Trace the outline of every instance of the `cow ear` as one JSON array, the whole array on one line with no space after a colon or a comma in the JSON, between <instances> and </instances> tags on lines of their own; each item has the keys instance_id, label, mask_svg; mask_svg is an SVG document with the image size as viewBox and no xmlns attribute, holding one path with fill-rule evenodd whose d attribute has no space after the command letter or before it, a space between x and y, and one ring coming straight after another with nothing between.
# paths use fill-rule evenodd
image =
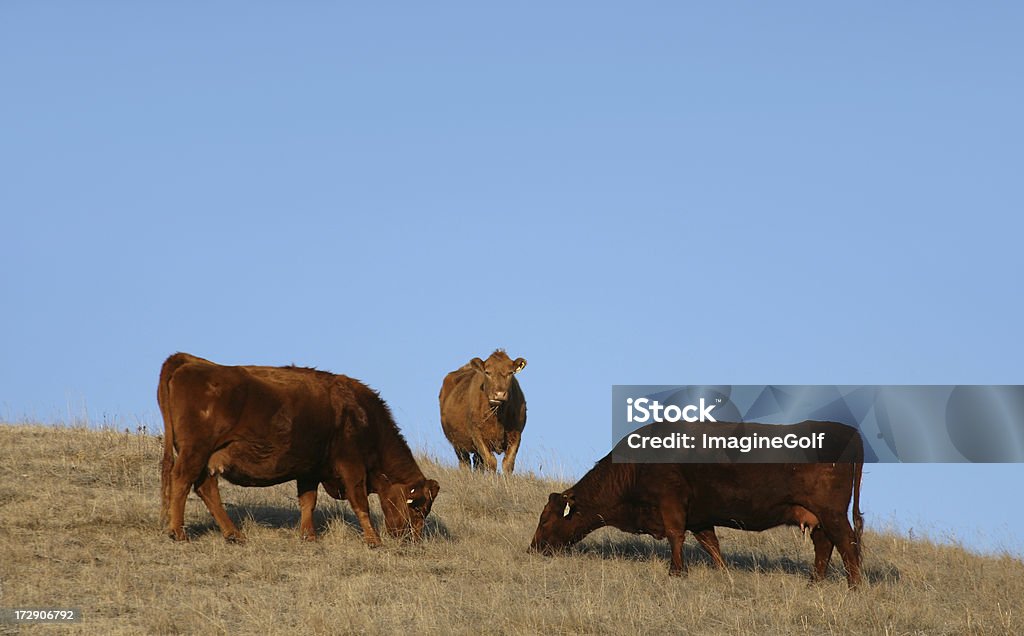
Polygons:
<instances>
[{"instance_id":1,"label":"cow ear","mask_svg":"<svg viewBox=\"0 0 1024 636\"><path fill-rule=\"evenodd\" d=\"M425 488L428 495L428 499L431 500L436 499L440 489L439 484L436 480L431 479L426 481Z\"/></svg>"},{"instance_id":2,"label":"cow ear","mask_svg":"<svg viewBox=\"0 0 1024 636\"><path fill-rule=\"evenodd\" d=\"M517 373L521 371L526 367L527 363L525 359L520 357L515 360L513 364L514 373Z\"/></svg>"},{"instance_id":3,"label":"cow ear","mask_svg":"<svg viewBox=\"0 0 1024 636\"><path fill-rule=\"evenodd\" d=\"M469 363L471 367L479 371L484 371L484 365L483 361L479 357L475 357Z\"/></svg>"}]
</instances>

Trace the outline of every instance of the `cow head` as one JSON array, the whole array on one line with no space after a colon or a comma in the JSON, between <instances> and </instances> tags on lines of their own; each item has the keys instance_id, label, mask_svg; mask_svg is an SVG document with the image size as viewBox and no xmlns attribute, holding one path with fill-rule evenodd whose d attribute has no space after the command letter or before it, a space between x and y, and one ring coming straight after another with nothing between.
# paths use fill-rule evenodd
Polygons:
<instances>
[{"instance_id":1,"label":"cow head","mask_svg":"<svg viewBox=\"0 0 1024 636\"><path fill-rule=\"evenodd\" d=\"M470 362L471 367L483 375L482 390L492 407L502 404L507 400L513 375L524 369L527 363L525 359L519 357L513 361L504 351L499 349L492 353L486 361L474 357Z\"/></svg>"},{"instance_id":2,"label":"cow head","mask_svg":"<svg viewBox=\"0 0 1024 636\"><path fill-rule=\"evenodd\" d=\"M381 505L384 515L387 532L394 537L402 537L410 533L414 540L420 540L425 521L439 492L439 483L431 479L421 479L411 484L392 483L380 496Z\"/></svg>"},{"instance_id":3,"label":"cow head","mask_svg":"<svg viewBox=\"0 0 1024 636\"><path fill-rule=\"evenodd\" d=\"M548 555L573 545L578 542L599 524L594 523L595 516L581 511L571 490L563 493L551 493L547 504L541 514L539 523L530 547L531 551L538 551Z\"/></svg>"}]
</instances>

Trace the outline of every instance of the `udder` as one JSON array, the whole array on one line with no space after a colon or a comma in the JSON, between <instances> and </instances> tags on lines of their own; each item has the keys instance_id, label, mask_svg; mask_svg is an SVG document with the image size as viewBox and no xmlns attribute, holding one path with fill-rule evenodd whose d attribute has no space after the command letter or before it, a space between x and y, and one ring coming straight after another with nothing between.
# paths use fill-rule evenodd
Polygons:
<instances>
[{"instance_id":1,"label":"udder","mask_svg":"<svg viewBox=\"0 0 1024 636\"><path fill-rule=\"evenodd\" d=\"M786 521L790 524L799 526L801 530L805 535L813 530L820 525L819 519L811 512L802 506L795 505L788 508Z\"/></svg>"},{"instance_id":2,"label":"udder","mask_svg":"<svg viewBox=\"0 0 1024 636\"><path fill-rule=\"evenodd\" d=\"M265 453L253 452L244 444L231 444L213 453L207 463L207 468L210 475L220 475L232 483L243 486L269 486L293 479L295 475L291 475L286 471L281 471L274 464L273 458L268 458Z\"/></svg>"}]
</instances>

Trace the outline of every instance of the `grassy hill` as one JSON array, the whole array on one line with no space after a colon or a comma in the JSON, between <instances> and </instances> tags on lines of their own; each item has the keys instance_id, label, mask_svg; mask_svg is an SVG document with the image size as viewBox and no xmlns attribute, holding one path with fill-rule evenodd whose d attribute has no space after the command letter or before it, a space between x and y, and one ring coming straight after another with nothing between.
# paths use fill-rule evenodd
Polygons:
<instances>
[{"instance_id":1,"label":"grassy hill","mask_svg":"<svg viewBox=\"0 0 1024 636\"><path fill-rule=\"evenodd\" d=\"M294 483L260 489L221 484L226 506L250 540L244 545L225 544L203 504L191 494L185 516L193 541L184 545L167 540L158 529L160 438L134 433L0 424L0 607L56 606L81 608L84 618L76 626L47 629L91 633L455 633L568 634L583 633L988 634L1024 634L1024 563L1009 557L981 557L958 548L868 531L865 535L865 586L849 592L836 554L828 582L808 585L813 549L794 528L782 528L762 533L719 531L730 572L715 571L690 537L688 545L689 576L678 580L667 577L668 544L607 529L592 534L572 555L549 558L525 552L548 494L567 486L528 475L477 475L421 458L424 472L442 484L424 542L408 546L388 539L378 551L364 547L349 507L321 492L317 521L322 539L313 545L300 540ZM867 484L862 497L869 502L874 484Z\"/></svg>"}]
</instances>

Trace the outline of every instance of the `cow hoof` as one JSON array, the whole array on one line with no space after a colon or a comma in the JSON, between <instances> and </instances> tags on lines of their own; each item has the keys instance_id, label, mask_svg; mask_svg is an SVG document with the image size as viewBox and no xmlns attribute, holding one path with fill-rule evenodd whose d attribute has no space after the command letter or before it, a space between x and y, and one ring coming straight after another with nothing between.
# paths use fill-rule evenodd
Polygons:
<instances>
[{"instance_id":1,"label":"cow hoof","mask_svg":"<svg viewBox=\"0 0 1024 636\"><path fill-rule=\"evenodd\" d=\"M183 528L177 528L166 531L166 535L171 539L175 541L183 542L187 542L189 541L188 537Z\"/></svg>"},{"instance_id":2,"label":"cow hoof","mask_svg":"<svg viewBox=\"0 0 1024 636\"><path fill-rule=\"evenodd\" d=\"M670 577L681 577L686 574L686 570L682 569L676 569L670 568L669 573Z\"/></svg>"},{"instance_id":3,"label":"cow hoof","mask_svg":"<svg viewBox=\"0 0 1024 636\"><path fill-rule=\"evenodd\" d=\"M365 540L368 548L375 549L379 548L383 545L381 540L378 538L368 538Z\"/></svg>"},{"instance_id":4,"label":"cow hoof","mask_svg":"<svg viewBox=\"0 0 1024 636\"><path fill-rule=\"evenodd\" d=\"M232 531L228 533L224 534L224 539L227 543L231 543L241 545L246 542L246 536L236 529L236 531Z\"/></svg>"},{"instance_id":5,"label":"cow hoof","mask_svg":"<svg viewBox=\"0 0 1024 636\"><path fill-rule=\"evenodd\" d=\"M301 536L303 541L312 542L316 542L318 538L315 533L306 533Z\"/></svg>"}]
</instances>

